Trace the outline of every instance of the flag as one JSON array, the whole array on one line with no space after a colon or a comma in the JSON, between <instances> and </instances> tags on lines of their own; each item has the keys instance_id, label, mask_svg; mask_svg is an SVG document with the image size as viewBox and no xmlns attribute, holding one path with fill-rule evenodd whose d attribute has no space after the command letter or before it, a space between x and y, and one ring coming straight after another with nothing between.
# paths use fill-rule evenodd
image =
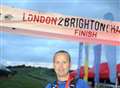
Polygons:
<instances>
[{"instance_id":1,"label":"flag","mask_svg":"<svg viewBox=\"0 0 120 88\"><path fill-rule=\"evenodd\" d=\"M119 64L120 62L120 46L116 46L116 52L117 50L116 55L117 53L116 58L118 61ZM117 75L116 79L115 88L118 88L118 77L119 73L117 73L116 77Z\"/></svg>"},{"instance_id":2,"label":"flag","mask_svg":"<svg viewBox=\"0 0 120 88\"><path fill-rule=\"evenodd\" d=\"M101 54L101 45L97 45L95 46L94 47L94 65L95 79L94 80L95 84L99 83L99 75L100 69L98 68L100 68Z\"/></svg>"},{"instance_id":3,"label":"flag","mask_svg":"<svg viewBox=\"0 0 120 88\"><path fill-rule=\"evenodd\" d=\"M106 45L105 49L106 51L106 57L108 62L109 70L110 68L110 73L109 78L110 76L110 81L113 83L115 83L116 79L116 46Z\"/></svg>"},{"instance_id":4,"label":"flag","mask_svg":"<svg viewBox=\"0 0 120 88\"><path fill-rule=\"evenodd\" d=\"M79 46L78 50L79 48L78 53L78 64L77 73L77 77L80 78L80 72L81 62L83 55L83 43L79 43Z\"/></svg>"},{"instance_id":5,"label":"flag","mask_svg":"<svg viewBox=\"0 0 120 88\"><path fill-rule=\"evenodd\" d=\"M88 63L89 51L89 46L87 45L85 45L85 58L84 71L84 80L88 81Z\"/></svg>"},{"instance_id":6,"label":"flag","mask_svg":"<svg viewBox=\"0 0 120 88\"><path fill-rule=\"evenodd\" d=\"M116 73L116 46L105 45L106 53L106 58L107 58L110 71L110 76L109 74L110 78L110 81L114 83L115 83ZM110 20L113 21L114 19L114 15L110 12L109 12L104 15L104 19Z\"/></svg>"}]
</instances>

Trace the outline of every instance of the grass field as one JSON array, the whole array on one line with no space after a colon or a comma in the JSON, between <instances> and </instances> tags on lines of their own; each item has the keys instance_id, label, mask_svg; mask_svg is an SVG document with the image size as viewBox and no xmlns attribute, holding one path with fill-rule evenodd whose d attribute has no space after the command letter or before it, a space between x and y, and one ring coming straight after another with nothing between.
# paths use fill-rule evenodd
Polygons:
<instances>
[{"instance_id":1,"label":"grass field","mask_svg":"<svg viewBox=\"0 0 120 88\"><path fill-rule=\"evenodd\" d=\"M14 70L18 72L13 76L9 76L8 78L0 79L0 88L45 88L45 86L46 86L48 82L53 82L54 79L55 81L55 74L53 70L52 69L42 68L38 67L40 68L29 67L25 67L26 66L22 67L15 67L10 69Z\"/></svg>"}]
</instances>

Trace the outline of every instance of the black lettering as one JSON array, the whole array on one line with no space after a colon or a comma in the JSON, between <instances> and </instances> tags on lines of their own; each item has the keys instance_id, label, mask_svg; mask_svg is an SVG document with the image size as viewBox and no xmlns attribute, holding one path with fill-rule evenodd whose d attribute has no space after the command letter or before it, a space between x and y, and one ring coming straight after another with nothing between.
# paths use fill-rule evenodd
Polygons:
<instances>
[{"instance_id":1,"label":"black lettering","mask_svg":"<svg viewBox=\"0 0 120 88\"><path fill-rule=\"evenodd\" d=\"M62 24L63 18L61 16L59 19L58 25L61 26L62 26Z\"/></svg>"},{"instance_id":2,"label":"black lettering","mask_svg":"<svg viewBox=\"0 0 120 88\"><path fill-rule=\"evenodd\" d=\"M105 31L106 24L101 23L100 26L100 31Z\"/></svg>"},{"instance_id":3,"label":"black lettering","mask_svg":"<svg viewBox=\"0 0 120 88\"><path fill-rule=\"evenodd\" d=\"M34 17L33 22L36 22L34 21L39 22L39 15L36 16L35 14Z\"/></svg>"},{"instance_id":4,"label":"black lettering","mask_svg":"<svg viewBox=\"0 0 120 88\"><path fill-rule=\"evenodd\" d=\"M67 26L68 28L69 24L70 18L65 18L64 25L65 26Z\"/></svg>"},{"instance_id":5,"label":"black lettering","mask_svg":"<svg viewBox=\"0 0 120 88\"><path fill-rule=\"evenodd\" d=\"M97 20L95 23L95 30L98 31L99 29L99 24L100 24Z\"/></svg>"},{"instance_id":6,"label":"black lettering","mask_svg":"<svg viewBox=\"0 0 120 88\"><path fill-rule=\"evenodd\" d=\"M33 16L34 15L30 14L28 16L28 21L33 21Z\"/></svg>"},{"instance_id":7,"label":"black lettering","mask_svg":"<svg viewBox=\"0 0 120 88\"><path fill-rule=\"evenodd\" d=\"M79 21L79 28L83 28L83 20L82 17Z\"/></svg>"},{"instance_id":8,"label":"black lettering","mask_svg":"<svg viewBox=\"0 0 120 88\"><path fill-rule=\"evenodd\" d=\"M88 29L89 27L89 20L85 19L84 26L85 29Z\"/></svg>"},{"instance_id":9,"label":"black lettering","mask_svg":"<svg viewBox=\"0 0 120 88\"><path fill-rule=\"evenodd\" d=\"M43 16L41 16L40 22L43 23L45 22L45 17Z\"/></svg>"},{"instance_id":10,"label":"black lettering","mask_svg":"<svg viewBox=\"0 0 120 88\"><path fill-rule=\"evenodd\" d=\"M75 18L71 18L70 28L71 27L75 27Z\"/></svg>"},{"instance_id":11,"label":"black lettering","mask_svg":"<svg viewBox=\"0 0 120 88\"><path fill-rule=\"evenodd\" d=\"M91 29L93 29L93 24L94 20L91 20Z\"/></svg>"}]
</instances>

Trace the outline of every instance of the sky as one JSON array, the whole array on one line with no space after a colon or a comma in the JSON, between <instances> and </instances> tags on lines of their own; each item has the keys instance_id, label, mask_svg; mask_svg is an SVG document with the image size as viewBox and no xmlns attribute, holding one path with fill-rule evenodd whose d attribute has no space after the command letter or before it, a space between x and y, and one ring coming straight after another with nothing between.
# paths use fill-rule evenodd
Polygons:
<instances>
[{"instance_id":1,"label":"sky","mask_svg":"<svg viewBox=\"0 0 120 88\"><path fill-rule=\"evenodd\" d=\"M48 66L48 63L51 67L52 65L52 59L55 52L62 49L67 51L71 54L72 60L72 64L73 62L74 66L77 66L78 58L78 49L79 43L77 42L67 41L50 39L48 38L42 38L44 37L39 38L27 36L20 35L7 33L0 33L0 41L1 39L0 48L1 52L0 57L0 61L5 64L7 65L16 64L23 64L34 65L32 66L36 65L38 66L39 64L43 66ZM59 0L61 1L55 0L46 0L42 1L38 0L2 0L1 3L3 5L15 7L17 8L28 9L35 11L42 12L57 13L69 16L76 16L89 18L100 19L111 20L120 22L120 0L76 0ZM93 66L94 62L94 59L92 47L95 45L91 44L90 47L90 52L89 66ZM101 58L101 62L106 62L107 60L105 56L104 50L104 46L102 47L103 49ZM118 46L117 49L117 63L120 63L120 46ZM85 63L83 58L81 61L81 64ZM83 57L84 59L85 55L83 55Z\"/></svg>"}]
</instances>

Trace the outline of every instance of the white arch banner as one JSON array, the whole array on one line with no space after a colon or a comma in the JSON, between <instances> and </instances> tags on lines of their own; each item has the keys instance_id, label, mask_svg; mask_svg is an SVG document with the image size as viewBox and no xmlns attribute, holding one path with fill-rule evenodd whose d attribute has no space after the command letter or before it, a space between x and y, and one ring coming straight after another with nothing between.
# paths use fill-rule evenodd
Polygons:
<instances>
[{"instance_id":1,"label":"white arch banner","mask_svg":"<svg viewBox=\"0 0 120 88\"><path fill-rule=\"evenodd\" d=\"M22 34L26 35L35 36L42 36L51 38L60 39L70 40L83 42L88 43L104 44L115 45L120 45L120 22L116 22L104 20L91 19L83 18L84 17L67 16L59 14L49 13L41 13L36 11L28 10L24 10L16 8L4 6L1 6L0 9L1 10L0 17L0 31L2 32L6 32Z\"/></svg>"}]
</instances>

